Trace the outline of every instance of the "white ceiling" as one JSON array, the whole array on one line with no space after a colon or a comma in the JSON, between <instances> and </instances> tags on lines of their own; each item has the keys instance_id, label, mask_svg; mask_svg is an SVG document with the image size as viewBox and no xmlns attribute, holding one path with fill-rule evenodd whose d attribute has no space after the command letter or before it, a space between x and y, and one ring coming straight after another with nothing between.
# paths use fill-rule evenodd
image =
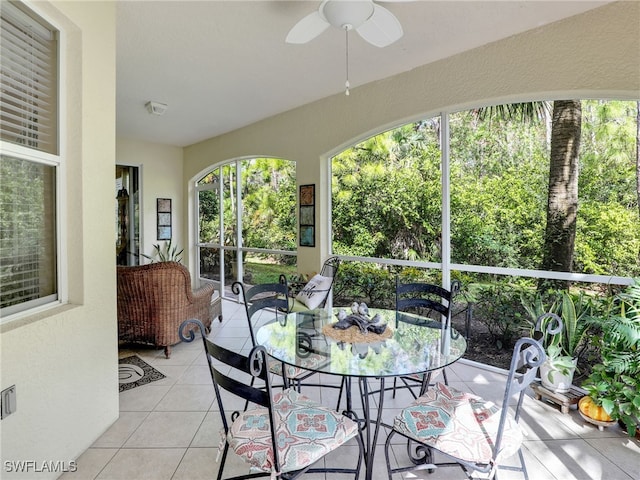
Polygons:
<instances>
[{"instance_id":1,"label":"white ceiling","mask_svg":"<svg viewBox=\"0 0 640 480\"><path fill-rule=\"evenodd\" d=\"M334 94L344 92L345 72L345 33L332 27L305 45L286 44L284 40L289 30L296 22L319 6L320 1L126 1L120 0L117 6L117 134L122 137L178 146L184 146L231 131L268 117ZM349 41L349 73L351 88L396 74L603 5L609 1L510 0L494 1L396 1L379 2L395 14L404 28L404 36L393 45L380 49L365 42L355 33L351 33ZM144 105L149 100L167 104L168 108L163 116L150 115Z\"/></svg>"}]
</instances>

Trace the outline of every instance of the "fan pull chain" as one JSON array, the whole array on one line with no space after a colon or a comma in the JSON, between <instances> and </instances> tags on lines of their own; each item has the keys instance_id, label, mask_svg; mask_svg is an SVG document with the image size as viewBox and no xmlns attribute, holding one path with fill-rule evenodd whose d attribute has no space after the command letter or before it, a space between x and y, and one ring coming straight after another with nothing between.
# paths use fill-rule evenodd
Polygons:
<instances>
[{"instance_id":1,"label":"fan pull chain","mask_svg":"<svg viewBox=\"0 0 640 480\"><path fill-rule=\"evenodd\" d=\"M346 76L345 89L346 87L345 94L347 96L349 96L350 92L349 91L350 86L349 79L349 41L348 41L350 25L345 25L346 47Z\"/></svg>"}]
</instances>

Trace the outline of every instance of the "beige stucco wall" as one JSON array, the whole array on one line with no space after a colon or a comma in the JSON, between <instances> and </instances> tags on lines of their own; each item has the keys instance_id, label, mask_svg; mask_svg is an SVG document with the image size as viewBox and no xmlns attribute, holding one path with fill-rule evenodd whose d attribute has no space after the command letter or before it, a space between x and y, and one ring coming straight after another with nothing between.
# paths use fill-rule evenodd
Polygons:
<instances>
[{"instance_id":1,"label":"beige stucco wall","mask_svg":"<svg viewBox=\"0 0 640 480\"><path fill-rule=\"evenodd\" d=\"M185 190L185 182L175 181L182 178L183 166L183 148L132 140L118 137L116 147L116 163L124 165L140 167L141 209L141 253L152 256L154 252L153 244L165 245L165 241L157 241L156 198L170 198L172 202L172 245L178 246L178 250L185 248L183 263L187 264L188 260L186 247ZM150 262L143 258L141 264Z\"/></svg>"},{"instance_id":2,"label":"beige stucco wall","mask_svg":"<svg viewBox=\"0 0 640 480\"><path fill-rule=\"evenodd\" d=\"M35 461L40 469L44 462L66 462L67 467L118 418L117 346L114 248L115 228L114 224L115 92L115 4L98 2L35 2L33 7L67 34L66 48L63 53L66 63L61 84L66 100L60 107L71 122L62 131L62 145L66 150L63 186L65 201L63 238L67 241L69 294L69 305L2 325L0 332L0 388L17 385L17 411L0 422L1 451L0 478L34 479L58 478L60 472L37 473L33 470L20 474L10 473L6 462Z\"/></svg>"},{"instance_id":3,"label":"beige stucco wall","mask_svg":"<svg viewBox=\"0 0 640 480\"><path fill-rule=\"evenodd\" d=\"M297 161L298 184L317 183L316 216L320 223L320 231L326 235L328 170L326 160L328 155L369 135L410 120L432 115L444 110L515 101L576 97L640 98L640 2L619 2L531 31L386 79L351 90L349 98L341 94L307 105L221 136L185 148L185 179L189 179L209 166L233 158L252 155L275 156ZM328 238L321 237L317 248L298 248L298 266L301 271L317 270L321 260L328 254Z\"/></svg>"}]
</instances>

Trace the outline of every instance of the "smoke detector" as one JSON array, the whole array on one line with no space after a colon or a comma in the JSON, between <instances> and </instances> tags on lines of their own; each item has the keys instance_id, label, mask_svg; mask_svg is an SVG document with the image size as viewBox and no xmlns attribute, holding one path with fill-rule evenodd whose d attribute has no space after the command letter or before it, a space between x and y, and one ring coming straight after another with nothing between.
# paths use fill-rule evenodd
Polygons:
<instances>
[{"instance_id":1,"label":"smoke detector","mask_svg":"<svg viewBox=\"0 0 640 480\"><path fill-rule=\"evenodd\" d=\"M148 101L145 105L146 108L149 114L157 115L160 116L164 114L167 108L167 106L168 105L153 101Z\"/></svg>"}]
</instances>

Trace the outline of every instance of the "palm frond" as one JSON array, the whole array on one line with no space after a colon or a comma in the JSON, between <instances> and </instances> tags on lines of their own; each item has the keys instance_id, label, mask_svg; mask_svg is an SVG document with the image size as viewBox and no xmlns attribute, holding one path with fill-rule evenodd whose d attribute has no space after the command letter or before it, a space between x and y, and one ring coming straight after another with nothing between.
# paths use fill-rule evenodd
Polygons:
<instances>
[{"instance_id":1,"label":"palm frond","mask_svg":"<svg viewBox=\"0 0 640 480\"><path fill-rule=\"evenodd\" d=\"M499 119L509 121L533 122L540 121L544 121L550 115L552 102L524 102L521 103L493 105L474 110L474 113L480 121L495 119Z\"/></svg>"}]
</instances>

